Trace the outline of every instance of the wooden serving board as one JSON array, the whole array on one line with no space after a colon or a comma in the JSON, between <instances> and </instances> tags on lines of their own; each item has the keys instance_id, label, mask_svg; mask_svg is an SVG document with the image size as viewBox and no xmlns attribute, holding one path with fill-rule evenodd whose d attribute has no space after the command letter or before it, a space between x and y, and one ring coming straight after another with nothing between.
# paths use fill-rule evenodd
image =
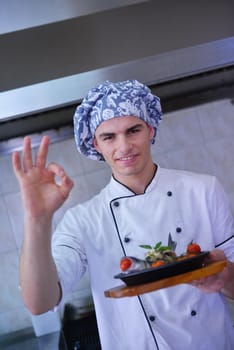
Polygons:
<instances>
[{"instance_id":1,"label":"wooden serving board","mask_svg":"<svg viewBox=\"0 0 234 350\"><path fill-rule=\"evenodd\" d=\"M156 281L138 285L132 286L123 285L104 291L105 296L111 298L120 298L125 297L134 296L158 290L164 288L173 286L184 283L188 283L194 280L209 276L218 273L222 271L227 264L226 260L219 260L221 261L212 262L201 268L185 273L171 277L162 279Z\"/></svg>"}]
</instances>

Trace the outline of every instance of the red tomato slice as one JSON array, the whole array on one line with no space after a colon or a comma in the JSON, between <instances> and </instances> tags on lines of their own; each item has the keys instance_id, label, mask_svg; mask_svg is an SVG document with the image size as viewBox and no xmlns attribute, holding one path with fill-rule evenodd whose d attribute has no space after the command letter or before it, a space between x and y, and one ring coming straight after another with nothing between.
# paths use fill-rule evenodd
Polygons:
<instances>
[{"instance_id":1,"label":"red tomato slice","mask_svg":"<svg viewBox=\"0 0 234 350\"><path fill-rule=\"evenodd\" d=\"M123 258L122 260L121 258L120 265L120 269L123 271L127 271L125 270L129 269L132 264L132 261L128 258Z\"/></svg>"}]
</instances>

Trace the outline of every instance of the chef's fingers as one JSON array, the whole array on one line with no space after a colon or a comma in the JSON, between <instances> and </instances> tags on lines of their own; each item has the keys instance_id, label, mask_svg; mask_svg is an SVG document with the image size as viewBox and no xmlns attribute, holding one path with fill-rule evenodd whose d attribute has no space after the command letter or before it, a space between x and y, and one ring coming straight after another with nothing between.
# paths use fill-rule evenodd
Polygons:
<instances>
[{"instance_id":1,"label":"chef's fingers","mask_svg":"<svg viewBox=\"0 0 234 350\"><path fill-rule=\"evenodd\" d=\"M200 278L202 279L197 279L192 281L191 283L190 281L190 284L197 287L203 284L204 284L204 278Z\"/></svg>"},{"instance_id":2,"label":"chef's fingers","mask_svg":"<svg viewBox=\"0 0 234 350\"><path fill-rule=\"evenodd\" d=\"M66 199L68 196L70 192L74 185L73 181L65 174L61 177L61 182L60 189L62 193L64 198Z\"/></svg>"},{"instance_id":3,"label":"chef's fingers","mask_svg":"<svg viewBox=\"0 0 234 350\"><path fill-rule=\"evenodd\" d=\"M61 166L58 164L54 162L52 162L48 164L47 169L49 173L55 177L55 176L57 177L57 181L63 177L65 175L66 175L65 171L62 166Z\"/></svg>"},{"instance_id":4,"label":"chef's fingers","mask_svg":"<svg viewBox=\"0 0 234 350\"><path fill-rule=\"evenodd\" d=\"M221 272L217 274L206 277L204 277L200 279L194 280L190 283L191 285L200 289L205 292L209 293L218 292L223 288L224 284L224 280Z\"/></svg>"},{"instance_id":5,"label":"chef's fingers","mask_svg":"<svg viewBox=\"0 0 234 350\"><path fill-rule=\"evenodd\" d=\"M29 137L25 137L23 143L22 158L22 162L21 159L20 154L18 151L14 151L12 155L12 163L14 172L17 178L19 179L22 174L33 166L31 150L31 142Z\"/></svg>"},{"instance_id":6,"label":"chef's fingers","mask_svg":"<svg viewBox=\"0 0 234 350\"><path fill-rule=\"evenodd\" d=\"M226 257L224 251L219 249L215 249L211 251L210 250L209 257L211 261L227 260L226 259Z\"/></svg>"},{"instance_id":7,"label":"chef's fingers","mask_svg":"<svg viewBox=\"0 0 234 350\"><path fill-rule=\"evenodd\" d=\"M60 188L61 191L64 198L67 198L74 184L73 182L61 166L55 163L50 163L47 168L47 169L51 174L52 172L54 179L56 176L57 183L59 184Z\"/></svg>"},{"instance_id":8,"label":"chef's fingers","mask_svg":"<svg viewBox=\"0 0 234 350\"><path fill-rule=\"evenodd\" d=\"M12 162L13 170L15 174L16 177L19 178L22 172L21 162L20 155L18 151L14 151L12 155Z\"/></svg>"},{"instance_id":9,"label":"chef's fingers","mask_svg":"<svg viewBox=\"0 0 234 350\"><path fill-rule=\"evenodd\" d=\"M33 166L32 154L31 145L31 140L29 136L26 136L23 141L23 149L22 156L23 168L25 172L26 172L32 168Z\"/></svg>"},{"instance_id":10,"label":"chef's fingers","mask_svg":"<svg viewBox=\"0 0 234 350\"><path fill-rule=\"evenodd\" d=\"M41 141L40 145L36 154L35 161L35 166L42 169L43 168L46 166L46 162L48 153L49 144L50 140L48 136L43 136L43 137Z\"/></svg>"}]
</instances>

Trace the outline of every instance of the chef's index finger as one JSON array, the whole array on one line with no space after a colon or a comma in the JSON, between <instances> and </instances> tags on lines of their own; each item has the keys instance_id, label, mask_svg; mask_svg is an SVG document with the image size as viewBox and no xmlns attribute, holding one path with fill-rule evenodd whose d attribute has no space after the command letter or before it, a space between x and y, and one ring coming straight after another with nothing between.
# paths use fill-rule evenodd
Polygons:
<instances>
[{"instance_id":1,"label":"chef's index finger","mask_svg":"<svg viewBox=\"0 0 234 350\"><path fill-rule=\"evenodd\" d=\"M44 168L46 166L47 154L48 156L49 143L50 141L48 136L43 136L43 137L36 155L35 160L35 165L40 168Z\"/></svg>"}]
</instances>

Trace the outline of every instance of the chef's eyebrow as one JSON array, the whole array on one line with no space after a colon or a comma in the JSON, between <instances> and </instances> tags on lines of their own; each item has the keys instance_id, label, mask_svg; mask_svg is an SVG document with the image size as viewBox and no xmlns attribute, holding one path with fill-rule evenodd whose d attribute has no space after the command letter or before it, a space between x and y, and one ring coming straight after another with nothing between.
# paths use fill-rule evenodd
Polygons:
<instances>
[{"instance_id":1,"label":"chef's eyebrow","mask_svg":"<svg viewBox=\"0 0 234 350\"><path fill-rule=\"evenodd\" d=\"M111 136L114 136L116 134L113 132L104 132L102 133L96 137L100 138L103 138Z\"/></svg>"},{"instance_id":2,"label":"chef's eyebrow","mask_svg":"<svg viewBox=\"0 0 234 350\"><path fill-rule=\"evenodd\" d=\"M135 130L135 129L142 128L143 128L143 125L139 123L137 124L136 124L126 129L125 133L128 133ZM99 133L98 138L101 138L113 136L117 133L115 132L104 132L100 134Z\"/></svg>"},{"instance_id":3,"label":"chef's eyebrow","mask_svg":"<svg viewBox=\"0 0 234 350\"><path fill-rule=\"evenodd\" d=\"M131 127L127 129L127 132L131 131L137 128L143 128L143 125L139 123L140 124L136 124Z\"/></svg>"}]
</instances>

